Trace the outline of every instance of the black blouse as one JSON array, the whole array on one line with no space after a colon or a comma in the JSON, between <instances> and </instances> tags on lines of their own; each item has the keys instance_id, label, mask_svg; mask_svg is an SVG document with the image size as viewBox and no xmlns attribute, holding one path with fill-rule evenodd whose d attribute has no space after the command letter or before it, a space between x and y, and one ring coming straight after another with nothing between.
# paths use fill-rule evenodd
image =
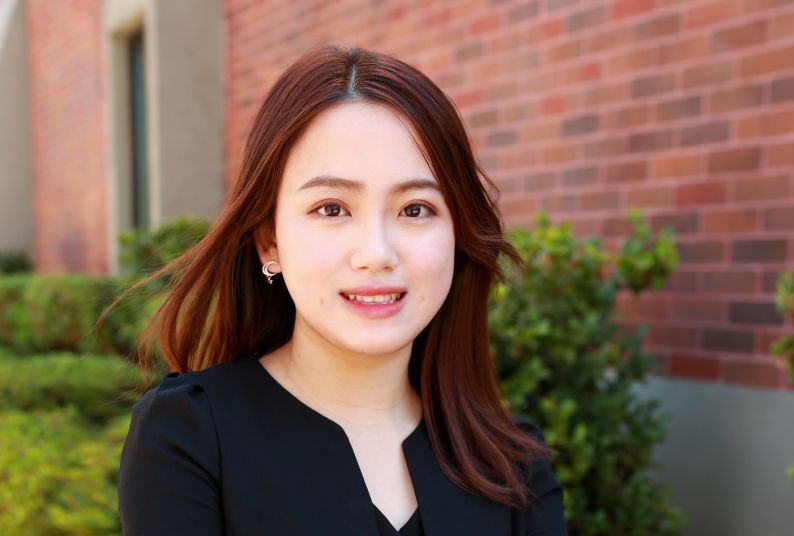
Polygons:
<instances>
[{"instance_id":1,"label":"black blouse","mask_svg":"<svg viewBox=\"0 0 794 536\"><path fill-rule=\"evenodd\" d=\"M130 427L121 452L118 488L119 510L125 535L287 535L425 535L431 536L506 535L560 536L567 534L563 514L563 489L547 459L536 460L527 465L525 475L536 502L525 509L507 507L463 490L448 478L435 457L424 421L401 444L419 506L412 517L398 532L372 502L349 439L341 426L303 403L277 382L254 356L195 372L166 374L159 386L147 392L133 407ZM536 425L516 418L518 424L541 441L544 437Z\"/></svg>"}]
</instances>

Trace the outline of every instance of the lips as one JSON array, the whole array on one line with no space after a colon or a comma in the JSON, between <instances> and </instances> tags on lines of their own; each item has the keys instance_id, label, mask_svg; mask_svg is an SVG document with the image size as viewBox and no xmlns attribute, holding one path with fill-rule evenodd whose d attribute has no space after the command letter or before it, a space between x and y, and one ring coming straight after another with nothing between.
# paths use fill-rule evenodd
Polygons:
<instances>
[{"instance_id":1,"label":"lips","mask_svg":"<svg viewBox=\"0 0 794 536\"><path fill-rule=\"evenodd\" d=\"M344 295L345 297L352 294L362 296L369 296L393 294L403 294L407 292L406 287L390 286L362 286L360 287L355 287L343 289L340 290L340 294Z\"/></svg>"}]
</instances>

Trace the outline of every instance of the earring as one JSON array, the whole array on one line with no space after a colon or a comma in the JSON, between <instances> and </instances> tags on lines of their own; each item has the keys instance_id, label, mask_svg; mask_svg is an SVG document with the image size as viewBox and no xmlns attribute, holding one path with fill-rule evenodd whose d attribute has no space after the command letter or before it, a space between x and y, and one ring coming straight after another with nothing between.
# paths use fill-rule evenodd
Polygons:
<instances>
[{"instance_id":1,"label":"earring","mask_svg":"<svg viewBox=\"0 0 794 536\"><path fill-rule=\"evenodd\" d=\"M268 267L272 264L277 264L277 261L269 261L263 265L262 268L262 272L268 279L268 283L272 285L272 277L278 274L269 272Z\"/></svg>"}]
</instances>

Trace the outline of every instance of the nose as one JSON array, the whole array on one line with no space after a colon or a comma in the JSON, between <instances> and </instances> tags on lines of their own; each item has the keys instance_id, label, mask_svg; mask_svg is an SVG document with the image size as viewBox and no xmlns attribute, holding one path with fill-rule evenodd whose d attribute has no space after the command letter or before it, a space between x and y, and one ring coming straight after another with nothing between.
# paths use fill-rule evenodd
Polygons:
<instances>
[{"instance_id":1,"label":"nose","mask_svg":"<svg viewBox=\"0 0 794 536\"><path fill-rule=\"evenodd\" d=\"M362 224L361 232L357 234L355 247L351 256L351 265L355 271L367 271L374 273L393 270L397 264L397 254L389 234L389 230L381 217L374 215L368 219L366 223Z\"/></svg>"}]
</instances>

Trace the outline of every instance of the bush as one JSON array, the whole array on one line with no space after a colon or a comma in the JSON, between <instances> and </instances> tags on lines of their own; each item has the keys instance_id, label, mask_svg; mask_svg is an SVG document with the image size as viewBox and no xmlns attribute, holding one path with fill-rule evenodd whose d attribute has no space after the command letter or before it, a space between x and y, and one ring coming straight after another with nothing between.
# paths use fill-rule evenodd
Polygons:
<instances>
[{"instance_id":1,"label":"bush","mask_svg":"<svg viewBox=\"0 0 794 536\"><path fill-rule=\"evenodd\" d=\"M54 411L27 413L15 410L0 411L0 427L3 431L3 439L0 443L0 519L0 534L50 535L55 534L121 534L120 520L116 512L117 496L118 463L124 436L129 425L129 415L120 416L105 427L89 426L82 419L75 408L70 407Z\"/></svg>"},{"instance_id":2,"label":"bush","mask_svg":"<svg viewBox=\"0 0 794 536\"><path fill-rule=\"evenodd\" d=\"M784 315L788 315L794 317L794 271L790 271L781 273L778 279L775 297L776 308ZM794 384L794 335L785 335L771 345L771 352L788 365L790 378L790 383ZM788 475L794 480L794 465L788 468Z\"/></svg>"},{"instance_id":3,"label":"bush","mask_svg":"<svg viewBox=\"0 0 794 536\"><path fill-rule=\"evenodd\" d=\"M0 360L0 408L26 411L62 409L67 406L73 406L81 416L96 423L101 423L113 417L126 414L139 395L133 391L140 379L140 372L136 366L117 356L56 354L14 358L10 357Z\"/></svg>"},{"instance_id":4,"label":"bush","mask_svg":"<svg viewBox=\"0 0 794 536\"><path fill-rule=\"evenodd\" d=\"M28 257L27 252L22 251L20 252L12 252L0 253L0 274L10 274L30 272L32 267Z\"/></svg>"},{"instance_id":5,"label":"bush","mask_svg":"<svg viewBox=\"0 0 794 536\"><path fill-rule=\"evenodd\" d=\"M69 275L52 275L25 274L0 277L0 344L19 354L60 351L128 355L134 350L141 329L162 299L163 295L149 296L134 293L111 312L97 330L95 324L99 315L128 282L127 278L111 277L93 277L81 274Z\"/></svg>"},{"instance_id":6,"label":"bush","mask_svg":"<svg viewBox=\"0 0 794 536\"><path fill-rule=\"evenodd\" d=\"M190 247L197 243L207 233L210 223L205 220L184 216L167 223L162 224L154 231L147 229L137 228L119 235L120 254L119 258L121 267L132 277L140 277L156 270L175 259ZM154 285L150 290L158 291L163 289L167 281L163 279L159 285Z\"/></svg>"},{"instance_id":7,"label":"bush","mask_svg":"<svg viewBox=\"0 0 794 536\"><path fill-rule=\"evenodd\" d=\"M522 414L541 426L551 447L556 450L553 460L556 472L566 488L566 516L570 533L579 536L677 534L684 522L682 513L666 503L667 486L651 481L652 447L664 437L661 419L655 415L658 401L640 401L630 388L644 379L654 357L640 352L640 344L646 330L644 326L630 336L619 336L613 317L617 291L626 287L636 294L648 287L658 287L678 264L672 233L667 228L655 239L636 213L630 214L635 230L624 243L620 254L614 256L603 250L598 238L579 240L572 236L569 225L551 226L545 213L539 214L533 230L516 229L507 233L527 265L521 272L505 264L508 282L497 282L492 289L489 317L492 349L506 403L513 413Z\"/></svg>"}]
</instances>

